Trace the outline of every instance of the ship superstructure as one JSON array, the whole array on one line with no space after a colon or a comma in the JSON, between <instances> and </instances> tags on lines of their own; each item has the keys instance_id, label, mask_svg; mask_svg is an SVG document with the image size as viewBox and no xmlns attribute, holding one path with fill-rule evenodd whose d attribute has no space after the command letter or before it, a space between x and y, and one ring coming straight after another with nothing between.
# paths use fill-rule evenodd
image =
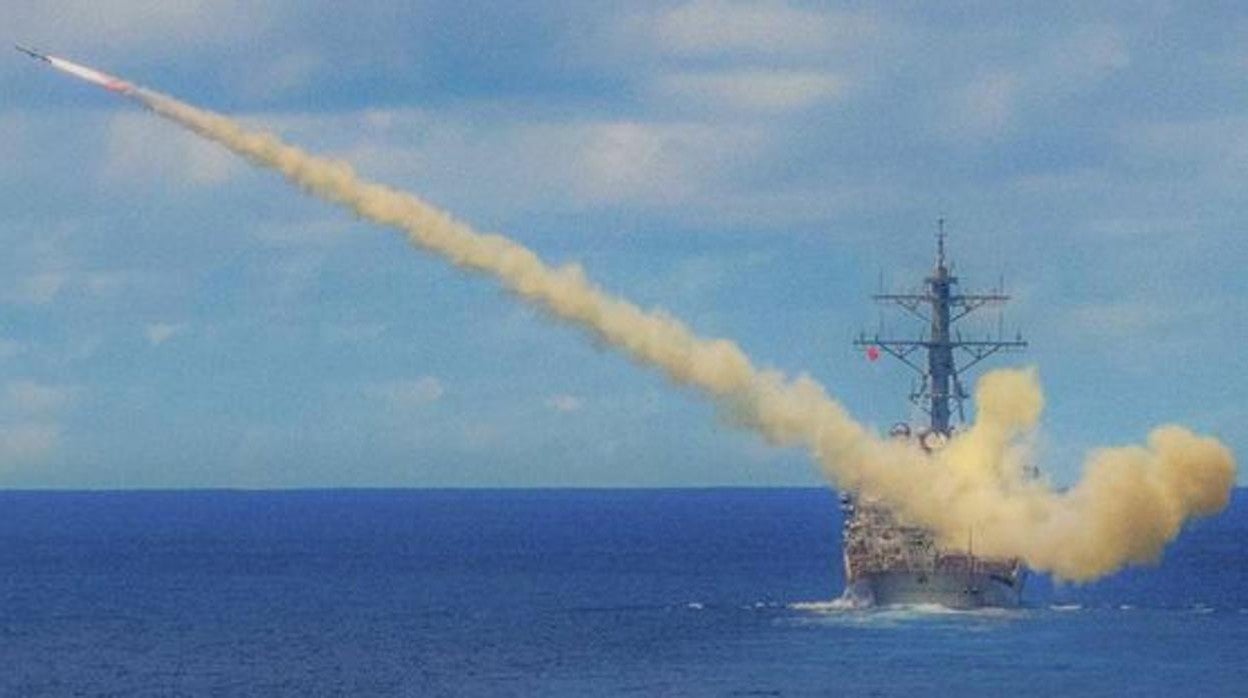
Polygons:
<instances>
[{"instance_id":1,"label":"ship superstructure","mask_svg":"<svg viewBox=\"0 0 1248 698\"><path fill-rule=\"evenodd\" d=\"M930 530L907 523L882 502L869 497L843 494L841 499L844 516L843 543L846 580L845 598L862 605L937 604L955 609L1019 605L1027 571L1018 559L975 556L972 530L967 531L966 545L955 548L941 545ZM886 352L919 374L909 399L929 415L926 425L897 424L889 431L892 438L914 440L927 451L939 449L954 432L954 417L959 424L965 420L965 402L970 399L960 379L967 370L994 353L1027 347L1021 335L1005 340L999 328L996 337L965 339L954 325L981 307L1002 304L1010 298L1000 288L988 293L966 294L958 291L958 280L946 258L944 220L938 221L936 265L919 293L879 293L872 297L879 303L898 306L924 322L924 330L916 339L861 335L854 344L865 349L873 359Z\"/></svg>"}]
</instances>

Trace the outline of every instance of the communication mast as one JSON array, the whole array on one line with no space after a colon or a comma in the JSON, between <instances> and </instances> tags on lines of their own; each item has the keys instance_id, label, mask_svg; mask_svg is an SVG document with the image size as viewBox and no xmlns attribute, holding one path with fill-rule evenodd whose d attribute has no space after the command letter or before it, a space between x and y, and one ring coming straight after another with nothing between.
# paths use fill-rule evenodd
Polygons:
<instances>
[{"instance_id":1,"label":"communication mast","mask_svg":"<svg viewBox=\"0 0 1248 698\"><path fill-rule=\"evenodd\" d=\"M1019 332L1013 340L1003 339L999 327L996 339L968 340L953 329L955 324L973 312L988 305L1002 304L1010 299L1000 287L988 293L966 294L957 292L958 278L952 274L946 261L944 217L938 220L936 265L931 275L925 278L923 293L882 293L871 296L876 302L887 305L896 305L925 322L928 330L916 339L883 338L877 333L872 338L862 334L854 342L855 346L881 350L896 358L919 374L920 378L910 396L910 400L930 414L930 429L947 437L951 431L951 403L955 404L959 421L965 421L964 401L970 397L963 387L960 375L989 356L1003 350L1022 350L1028 345ZM926 352L926 362L914 354L919 352Z\"/></svg>"}]
</instances>

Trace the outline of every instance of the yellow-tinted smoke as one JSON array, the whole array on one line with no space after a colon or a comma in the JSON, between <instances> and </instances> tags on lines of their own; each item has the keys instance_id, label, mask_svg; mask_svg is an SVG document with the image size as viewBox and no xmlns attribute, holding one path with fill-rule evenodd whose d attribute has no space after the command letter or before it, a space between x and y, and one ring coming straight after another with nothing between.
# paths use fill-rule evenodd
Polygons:
<instances>
[{"instance_id":1,"label":"yellow-tinted smoke","mask_svg":"<svg viewBox=\"0 0 1248 698\"><path fill-rule=\"evenodd\" d=\"M1030 566L1070 580L1091 580L1128 564L1155 560L1189 517L1215 512L1226 505L1236 469L1230 452L1220 442L1173 425L1154 430L1146 446L1105 449L1089 457L1083 479L1071 490L1059 494L1024 474L1030 464L1028 442L1044 404L1034 371L999 371L986 375L978 385L979 421L933 457L908 444L879 438L859 424L815 382L804 375L792 380L759 368L731 341L699 338L679 321L660 311L647 311L606 293L588 281L579 265L549 266L528 249L501 235L481 234L415 196L359 179L348 165L304 153L270 135L246 130L235 122L150 91L138 90L131 94L158 113L266 168L274 169L311 194L346 207L362 218L402 230L414 245L440 255L461 268L491 276L516 295L581 328L640 363L659 368L673 381L699 389L719 401L734 421L757 431L773 443L809 448L832 481L840 487L886 500L906 519L932 528L949 543L964 540L973 528L977 552L1023 558Z\"/></svg>"}]
</instances>

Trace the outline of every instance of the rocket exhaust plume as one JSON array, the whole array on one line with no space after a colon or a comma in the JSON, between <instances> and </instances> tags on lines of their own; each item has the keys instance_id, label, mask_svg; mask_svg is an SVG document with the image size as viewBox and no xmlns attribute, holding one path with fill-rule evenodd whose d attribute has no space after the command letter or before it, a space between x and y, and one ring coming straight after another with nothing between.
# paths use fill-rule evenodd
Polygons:
<instances>
[{"instance_id":1,"label":"rocket exhaust plume","mask_svg":"<svg viewBox=\"0 0 1248 698\"><path fill-rule=\"evenodd\" d=\"M1155 561L1190 517L1215 513L1227 504L1237 467L1229 449L1215 439L1172 425L1155 428L1144 445L1100 449L1087 457L1081 481L1060 493L1025 475L1031 464L1028 438L1038 425L1043 399L1035 370L1003 370L986 374L977 385L978 421L934 455L906 443L881 438L855 421L815 380L803 375L793 379L755 366L737 345L724 339L704 339L661 310L646 311L595 286L578 265L549 266L530 250L502 235L480 233L416 196L360 179L347 164L307 154L269 134L247 130L232 120L65 60L32 53L60 70L115 91L260 166L275 170L308 193L346 208L359 217L403 232L414 246L440 256L461 269L492 277L511 293L679 383L710 395L734 423L755 430L773 444L807 447L836 486L884 499L909 521L934 529L947 545L964 541L972 529L978 554L1021 557L1031 567L1067 580L1090 581L1127 565Z\"/></svg>"},{"instance_id":2,"label":"rocket exhaust plume","mask_svg":"<svg viewBox=\"0 0 1248 698\"><path fill-rule=\"evenodd\" d=\"M45 54L30 48L19 45L14 45L17 50L37 60L44 61L56 69L112 91L124 94L131 92L134 88L130 83L102 72L75 63L65 59Z\"/></svg>"}]
</instances>

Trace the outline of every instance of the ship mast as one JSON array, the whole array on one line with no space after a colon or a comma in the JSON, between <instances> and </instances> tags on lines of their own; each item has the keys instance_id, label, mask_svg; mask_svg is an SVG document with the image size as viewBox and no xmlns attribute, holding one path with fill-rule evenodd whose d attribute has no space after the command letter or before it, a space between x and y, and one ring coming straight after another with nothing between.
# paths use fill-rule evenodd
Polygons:
<instances>
[{"instance_id":1,"label":"ship mast","mask_svg":"<svg viewBox=\"0 0 1248 698\"><path fill-rule=\"evenodd\" d=\"M860 347L875 347L895 357L921 376L909 398L930 414L930 430L948 436L951 431L951 409L956 406L959 421L965 421L964 402L969 396L964 389L960 377L966 370L998 351L1022 349L1028 346L1019 333L1013 341L1002 338L999 329L997 338L966 340L953 328L956 323L971 313L989 304L1001 304L1010 299L1000 287L988 293L964 294L957 291L958 279L951 271L945 252L945 219L938 219L936 264L930 276L925 278L923 291L919 293L882 293L872 296L879 303L899 306L927 324L927 332L916 339L884 338L877 332L872 338L862 334L853 344ZM913 355L920 351L926 352L926 363Z\"/></svg>"}]
</instances>

